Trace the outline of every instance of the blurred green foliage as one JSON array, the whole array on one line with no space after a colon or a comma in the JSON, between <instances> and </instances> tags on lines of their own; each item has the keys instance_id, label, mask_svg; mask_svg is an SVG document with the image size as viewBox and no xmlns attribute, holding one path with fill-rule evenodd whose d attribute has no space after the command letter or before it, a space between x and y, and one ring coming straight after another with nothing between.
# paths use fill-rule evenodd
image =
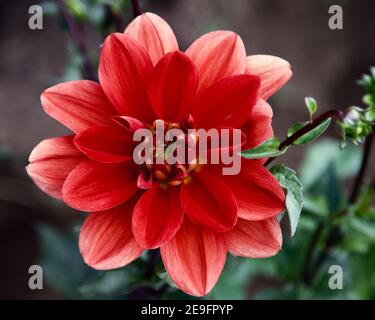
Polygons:
<instances>
[{"instance_id":1,"label":"blurred green foliage","mask_svg":"<svg viewBox=\"0 0 375 320\"><path fill-rule=\"evenodd\" d=\"M131 1L129 0L64 0L69 13L77 24L83 36L85 35L85 26L89 25L94 27L101 36L103 40L110 33L118 31L122 32L132 14ZM75 44L71 37L69 37L68 50L68 62L64 73L59 81L70 81L85 78L84 73L84 58L82 54ZM59 9L58 1L46 1L41 4L45 14L58 20L62 30L68 32L68 26L64 18ZM99 46L89 53L89 60L97 65L100 49Z\"/></svg>"},{"instance_id":2,"label":"blurred green foliage","mask_svg":"<svg viewBox=\"0 0 375 320\"><path fill-rule=\"evenodd\" d=\"M65 3L75 20L79 23L88 22L95 26L100 31L111 31L108 29L113 28L113 22L108 15L109 8L113 13L118 14L121 18L126 13L131 13L131 0L65 0ZM47 15L56 16L59 14L58 5L56 1L46 1L42 3L42 8Z\"/></svg>"}]
</instances>

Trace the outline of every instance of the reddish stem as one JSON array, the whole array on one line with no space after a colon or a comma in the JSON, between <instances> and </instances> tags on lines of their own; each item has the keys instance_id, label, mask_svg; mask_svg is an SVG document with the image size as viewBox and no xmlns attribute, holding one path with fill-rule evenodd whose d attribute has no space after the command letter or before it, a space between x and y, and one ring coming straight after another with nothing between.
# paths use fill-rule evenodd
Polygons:
<instances>
[{"instance_id":1,"label":"reddish stem","mask_svg":"<svg viewBox=\"0 0 375 320\"><path fill-rule=\"evenodd\" d=\"M368 167L371 153L371 149L374 141L374 133L373 133L367 137L364 150L364 153L360 170L356 178L353 189L351 195L349 199L349 203L351 204L355 203L359 195L361 187L363 183L365 178L365 174Z\"/></svg>"},{"instance_id":2,"label":"reddish stem","mask_svg":"<svg viewBox=\"0 0 375 320\"><path fill-rule=\"evenodd\" d=\"M343 113L342 111L334 110L330 110L312 121L296 132L291 136L285 140L280 144L279 150L283 150L283 149L292 145L293 143L306 134L316 128L329 118L333 118L342 119L343 117ZM267 166L273 162L273 161L277 157L275 157L268 159L268 160L265 164L265 166Z\"/></svg>"}]
</instances>

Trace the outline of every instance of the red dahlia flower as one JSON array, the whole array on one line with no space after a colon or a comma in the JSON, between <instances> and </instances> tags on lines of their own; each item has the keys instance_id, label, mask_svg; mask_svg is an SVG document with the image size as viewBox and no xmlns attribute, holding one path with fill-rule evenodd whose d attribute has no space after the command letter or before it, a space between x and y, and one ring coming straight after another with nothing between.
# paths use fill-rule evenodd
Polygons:
<instances>
[{"instance_id":1,"label":"red dahlia flower","mask_svg":"<svg viewBox=\"0 0 375 320\"><path fill-rule=\"evenodd\" d=\"M42 141L31 153L27 171L38 187L51 196L60 199L75 209L89 212L80 234L79 247L85 262L95 269L104 270L123 267L139 257L145 250L159 248L164 265L171 278L180 289L194 296L205 296L215 285L225 264L227 253L250 258L264 258L273 256L281 249L282 238L277 216L284 208L284 193L278 182L263 165L264 161L242 160L241 172L235 176L223 176L217 165L136 166L131 155L135 146L131 135L137 128L151 127L158 118L183 129L187 122L193 128L240 128L248 139L243 148L247 149L258 145L273 135L271 124L272 110L266 100L289 80L292 74L289 64L280 58L262 55L247 57L243 42L237 34L227 31L211 32L199 38L184 53L180 51L174 33L166 22L155 14L146 13L134 20L123 33L114 33L107 37L102 50L99 67L99 83L84 80L63 83L48 89L42 94L41 101L46 113L73 131L72 135Z\"/></svg>"}]
</instances>

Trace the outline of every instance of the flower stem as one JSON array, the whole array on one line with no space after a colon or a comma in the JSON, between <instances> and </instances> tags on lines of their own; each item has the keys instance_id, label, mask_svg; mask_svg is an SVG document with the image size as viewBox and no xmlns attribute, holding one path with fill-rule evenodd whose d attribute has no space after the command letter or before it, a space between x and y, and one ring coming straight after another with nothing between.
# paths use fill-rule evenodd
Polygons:
<instances>
[{"instance_id":1,"label":"flower stem","mask_svg":"<svg viewBox=\"0 0 375 320\"><path fill-rule=\"evenodd\" d=\"M97 80L96 72L88 53L84 40L82 33L78 25L69 11L64 0L58 0L58 5L66 23L71 37L76 46L80 52L84 60L83 72L86 79L91 80Z\"/></svg>"},{"instance_id":2,"label":"flower stem","mask_svg":"<svg viewBox=\"0 0 375 320\"><path fill-rule=\"evenodd\" d=\"M142 14L142 11L140 9L139 0L132 0L131 3L132 3L133 11L134 18L135 18Z\"/></svg>"},{"instance_id":3,"label":"flower stem","mask_svg":"<svg viewBox=\"0 0 375 320\"><path fill-rule=\"evenodd\" d=\"M359 195L361 187L363 183L365 178L365 174L368 167L371 153L371 149L374 141L374 133L373 133L367 137L364 150L364 153L360 170L356 178L351 195L349 199L349 203L351 204L355 203Z\"/></svg>"},{"instance_id":4,"label":"flower stem","mask_svg":"<svg viewBox=\"0 0 375 320\"><path fill-rule=\"evenodd\" d=\"M296 141L303 136L316 128L329 118L333 118L342 119L343 117L343 112L338 110L330 110L312 121L296 132L291 136L285 140L280 144L279 150L283 150L285 148L290 146ZM265 164L265 166L267 166L273 162L276 158L277 157L275 157L268 159L268 160Z\"/></svg>"}]
</instances>

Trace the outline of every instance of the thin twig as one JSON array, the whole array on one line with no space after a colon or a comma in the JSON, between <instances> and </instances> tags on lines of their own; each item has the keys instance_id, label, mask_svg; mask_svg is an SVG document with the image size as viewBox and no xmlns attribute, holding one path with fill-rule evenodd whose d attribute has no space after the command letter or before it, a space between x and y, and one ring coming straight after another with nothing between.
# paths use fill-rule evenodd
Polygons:
<instances>
[{"instance_id":1,"label":"thin twig","mask_svg":"<svg viewBox=\"0 0 375 320\"><path fill-rule=\"evenodd\" d=\"M134 18L135 18L142 14L142 12L140 8L139 1L140 0L132 0L131 3L132 1L133 12Z\"/></svg>"},{"instance_id":2,"label":"thin twig","mask_svg":"<svg viewBox=\"0 0 375 320\"><path fill-rule=\"evenodd\" d=\"M356 178L351 195L349 199L349 203L351 204L355 203L359 195L361 187L363 183L365 178L365 174L368 167L371 153L371 149L374 141L374 135L373 133L367 137L364 150L364 153L360 170Z\"/></svg>"},{"instance_id":3,"label":"thin twig","mask_svg":"<svg viewBox=\"0 0 375 320\"><path fill-rule=\"evenodd\" d=\"M123 20L120 14L119 14L112 9L111 5L107 4L105 7L106 14L109 20L112 21L115 27L116 32L123 32L124 30L124 25Z\"/></svg>"},{"instance_id":4,"label":"thin twig","mask_svg":"<svg viewBox=\"0 0 375 320\"><path fill-rule=\"evenodd\" d=\"M312 130L316 128L329 118L333 118L342 119L343 115L343 112L338 110L330 110L307 124L302 128L296 132L291 136L285 140L280 144L279 150L283 150L285 148L290 146L296 141L303 136ZM273 162L276 158L274 156L273 158L269 158L267 162L266 161L265 166L267 166Z\"/></svg>"},{"instance_id":5,"label":"thin twig","mask_svg":"<svg viewBox=\"0 0 375 320\"><path fill-rule=\"evenodd\" d=\"M314 232L310 241L304 261L302 267L301 276L300 274L301 280L305 283L309 283L310 275L310 265L317 245L324 229L324 221L321 221Z\"/></svg>"},{"instance_id":6,"label":"thin twig","mask_svg":"<svg viewBox=\"0 0 375 320\"><path fill-rule=\"evenodd\" d=\"M86 79L93 80L97 80L96 70L95 69L90 58L85 44L83 35L78 25L69 11L64 0L57 0L61 12L68 27L69 32L72 39L75 44L83 57L84 61L83 71Z\"/></svg>"}]
</instances>

